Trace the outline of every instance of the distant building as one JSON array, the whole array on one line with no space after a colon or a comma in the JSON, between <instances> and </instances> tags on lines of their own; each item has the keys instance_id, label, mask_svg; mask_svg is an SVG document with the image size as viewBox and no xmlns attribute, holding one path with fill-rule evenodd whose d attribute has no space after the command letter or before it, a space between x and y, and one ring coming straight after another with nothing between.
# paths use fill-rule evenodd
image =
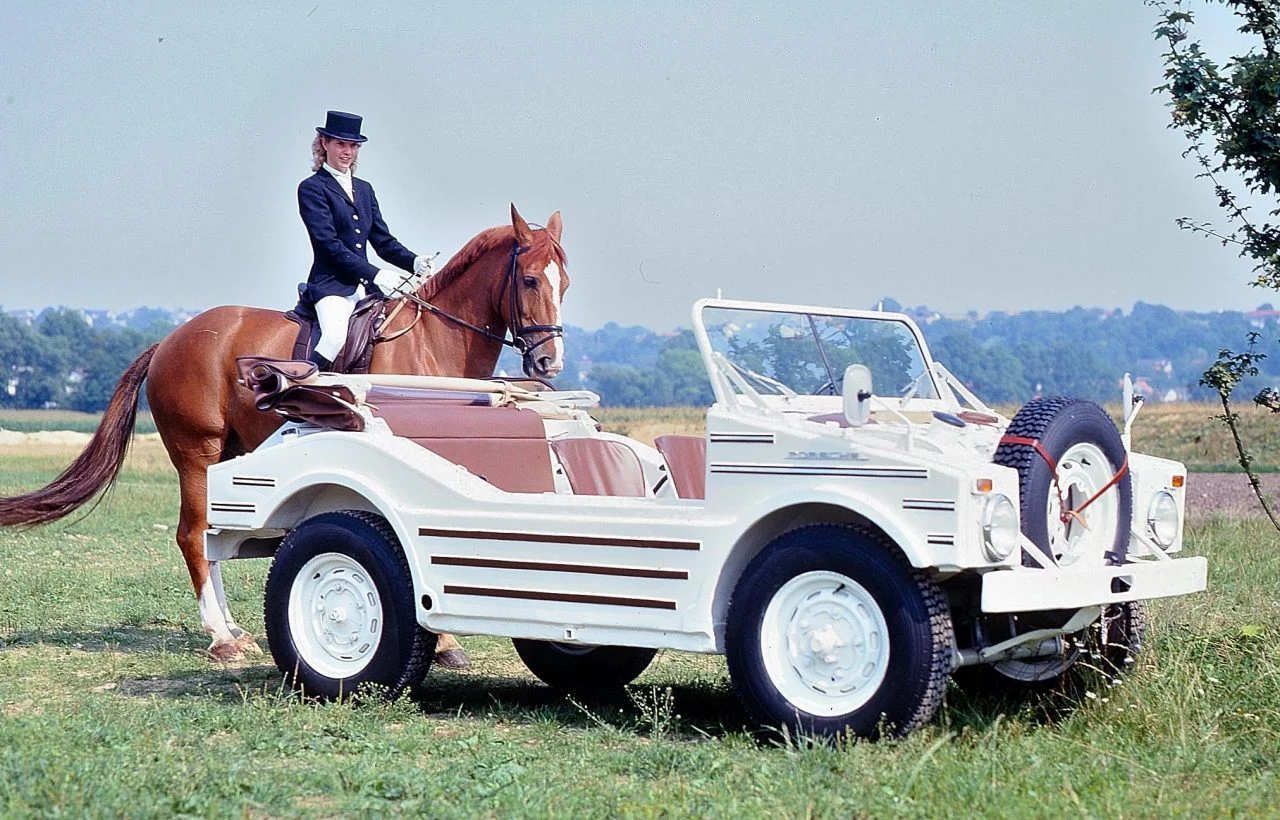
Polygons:
<instances>
[{"instance_id":1,"label":"distant building","mask_svg":"<svg viewBox=\"0 0 1280 820\"><path fill-rule=\"evenodd\" d=\"M1280 319L1280 311L1275 310L1270 303L1264 303L1253 310L1249 311L1244 314L1250 325L1257 329L1264 329L1270 326L1274 326Z\"/></svg>"},{"instance_id":2,"label":"distant building","mask_svg":"<svg viewBox=\"0 0 1280 820\"><path fill-rule=\"evenodd\" d=\"M1134 392L1144 397L1151 398L1157 395L1156 390L1146 377L1140 377L1134 380Z\"/></svg>"},{"instance_id":3,"label":"distant building","mask_svg":"<svg viewBox=\"0 0 1280 820\"><path fill-rule=\"evenodd\" d=\"M8 315L19 322L29 327L34 325L39 314L34 310L28 309L15 309L7 311Z\"/></svg>"}]
</instances>

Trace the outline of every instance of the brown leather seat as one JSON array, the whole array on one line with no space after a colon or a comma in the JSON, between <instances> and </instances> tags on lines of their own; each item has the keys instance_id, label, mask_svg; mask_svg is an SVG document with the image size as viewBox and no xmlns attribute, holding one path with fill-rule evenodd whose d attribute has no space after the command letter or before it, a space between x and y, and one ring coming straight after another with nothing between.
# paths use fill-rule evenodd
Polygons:
<instances>
[{"instance_id":1,"label":"brown leather seat","mask_svg":"<svg viewBox=\"0 0 1280 820\"><path fill-rule=\"evenodd\" d=\"M389 392L380 393L373 413L385 419L395 434L407 438L468 470L506 492L529 493L555 492L543 421L531 410L486 407L435 401L413 401Z\"/></svg>"},{"instance_id":2,"label":"brown leather seat","mask_svg":"<svg viewBox=\"0 0 1280 820\"><path fill-rule=\"evenodd\" d=\"M581 495L646 496L646 489L643 468L636 454L628 447L620 442L604 439L582 438L563 438L551 440L551 446L564 469L573 492Z\"/></svg>"},{"instance_id":3,"label":"brown leather seat","mask_svg":"<svg viewBox=\"0 0 1280 820\"><path fill-rule=\"evenodd\" d=\"M678 497L682 499L704 499L706 483L706 441L704 437L684 435L663 435L655 438L654 444L666 461Z\"/></svg>"}]
</instances>

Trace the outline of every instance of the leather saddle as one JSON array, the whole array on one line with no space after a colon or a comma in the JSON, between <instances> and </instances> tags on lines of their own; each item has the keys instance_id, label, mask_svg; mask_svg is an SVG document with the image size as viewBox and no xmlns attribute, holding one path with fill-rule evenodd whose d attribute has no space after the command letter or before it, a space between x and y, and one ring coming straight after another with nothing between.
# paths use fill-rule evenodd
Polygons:
<instances>
[{"instance_id":1,"label":"leather saddle","mask_svg":"<svg viewBox=\"0 0 1280 820\"><path fill-rule=\"evenodd\" d=\"M330 429L353 431L364 430L364 420L356 409L357 397L349 386L338 384L308 384L303 382L314 381L318 367L309 361L280 360L263 357L238 357L236 361L240 381L254 393L255 406L259 411L276 413L290 420L306 422Z\"/></svg>"},{"instance_id":2,"label":"leather saddle","mask_svg":"<svg viewBox=\"0 0 1280 820\"><path fill-rule=\"evenodd\" d=\"M349 320L347 339L332 365L332 371L339 373L364 374L369 372L373 353L373 344L386 319L386 299L378 295L370 295L358 302ZM320 327L313 303L305 295L306 284L299 284L299 300L296 306L283 315L300 326L293 348L292 358L304 362L308 360L320 335Z\"/></svg>"}]
</instances>

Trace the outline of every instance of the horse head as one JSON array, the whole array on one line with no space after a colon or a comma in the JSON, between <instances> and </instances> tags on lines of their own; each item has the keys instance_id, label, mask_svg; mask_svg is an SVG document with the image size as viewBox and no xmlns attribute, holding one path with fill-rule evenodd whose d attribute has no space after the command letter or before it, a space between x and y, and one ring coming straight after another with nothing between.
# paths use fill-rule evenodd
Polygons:
<instances>
[{"instance_id":1,"label":"horse head","mask_svg":"<svg viewBox=\"0 0 1280 820\"><path fill-rule=\"evenodd\" d=\"M552 378L564 368L564 352L560 305L570 281L565 270L566 256L560 244L562 222L559 212L552 213L545 228L532 228L511 205L512 224L486 229L471 240L413 295L413 299L454 329L455 334L478 334L490 346L491 360L478 359L475 350L467 345L453 349L452 354L462 358L447 370L490 369L495 364L503 343L521 351L525 375L536 378ZM448 336L427 337L425 346L437 354L436 365L440 370L442 341Z\"/></svg>"},{"instance_id":2,"label":"horse head","mask_svg":"<svg viewBox=\"0 0 1280 820\"><path fill-rule=\"evenodd\" d=\"M511 212L515 243L512 256L506 303L501 309L522 356L524 373L530 377L552 378L562 370L564 365L563 327L561 317L561 302L569 284L565 255L560 243L562 221L558 210L548 218L545 229L532 230L512 203Z\"/></svg>"}]
</instances>

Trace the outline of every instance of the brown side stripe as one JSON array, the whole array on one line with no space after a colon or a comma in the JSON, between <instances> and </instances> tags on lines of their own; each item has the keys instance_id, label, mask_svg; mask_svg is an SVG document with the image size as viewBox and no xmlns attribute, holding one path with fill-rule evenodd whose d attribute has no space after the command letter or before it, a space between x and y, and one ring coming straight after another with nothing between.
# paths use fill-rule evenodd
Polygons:
<instances>
[{"instance_id":1,"label":"brown side stripe","mask_svg":"<svg viewBox=\"0 0 1280 820\"><path fill-rule=\"evenodd\" d=\"M675 601L595 595L500 588L491 588L453 585L445 584L444 593L451 594L534 600L556 601L577 603L610 605L675 610L676 605Z\"/></svg>"},{"instance_id":2,"label":"brown side stripe","mask_svg":"<svg viewBox=\"0 0 1280 820\"><path fill-rule=\"evenodd\" d=\"M597 546L646 548L651 549L700 550L700 542L692 541L642 539L531 533L465 530L454 530L419 527L418 536L431 537L462 538L488 540Z\"/></svg>"},{"instance_id":3,"label":"brown side stripe","mask_svg":"<svg viewBox=\"0 0 1280 820\"><path fill-rule=\"evenodd\" d=\"M484 558L476 558L461 556L431 556L431 564L441 565L543 571L663 579L687 580L689 575L688 571L605 565L594 565Z\"/></svg>"}]
</instances>

